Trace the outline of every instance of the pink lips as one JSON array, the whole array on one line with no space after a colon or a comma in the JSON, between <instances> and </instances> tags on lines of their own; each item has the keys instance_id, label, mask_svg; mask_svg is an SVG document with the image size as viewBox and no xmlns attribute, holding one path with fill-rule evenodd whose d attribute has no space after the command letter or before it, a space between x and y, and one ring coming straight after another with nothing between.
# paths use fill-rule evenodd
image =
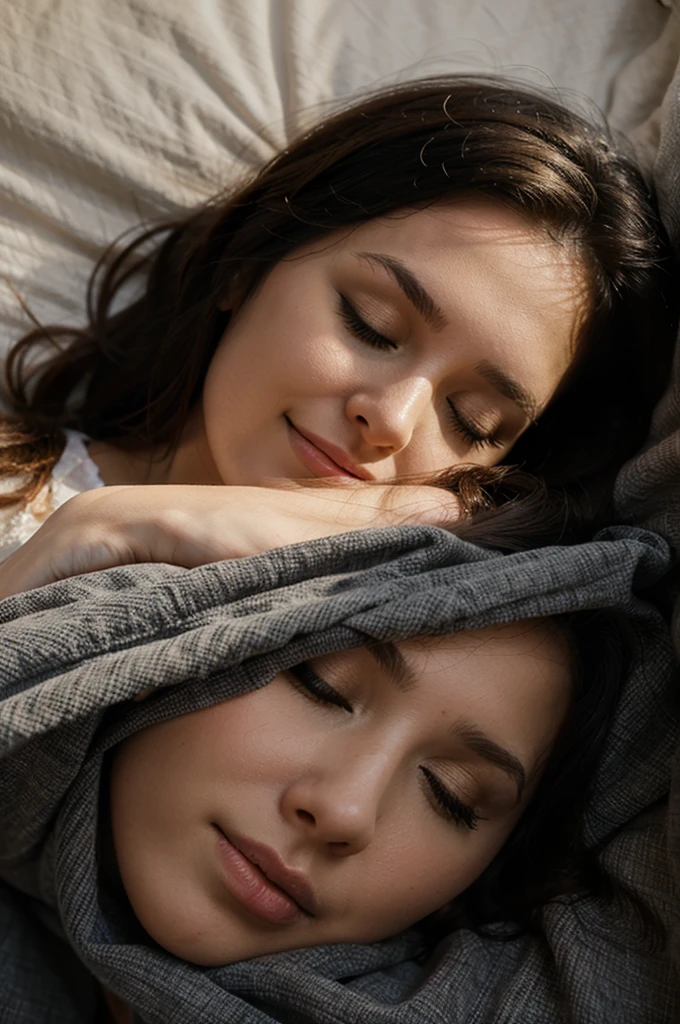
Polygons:
<instances>
[{"instance_id":1,"label":"pink lips","mask_svg":"<svg viewBox=\"0 0 680 1024\"><path fill-rule=\"evenodd\" d=\"M255 841L232 835L228 838L218 826L214 826L217 838L224 882L230 894L249 910L267 922L282 925L292 922L302 911L313 916L317 909L317 902L313 891L303 874L287 866L273 849Z\"/></svg>"},{"instance_id":2,"label":"pink lips","mask_svg":"<svg viewBox=\"0 0 680 1024\"><path fill-rule=\"evenodd\" d=\"M294 452L306 468L319 477L338 476L373 481L375 476L357 463L340 447L306 429L302 431L285 416L288 427L290 444Z\"/></svg>"}]
</instances>

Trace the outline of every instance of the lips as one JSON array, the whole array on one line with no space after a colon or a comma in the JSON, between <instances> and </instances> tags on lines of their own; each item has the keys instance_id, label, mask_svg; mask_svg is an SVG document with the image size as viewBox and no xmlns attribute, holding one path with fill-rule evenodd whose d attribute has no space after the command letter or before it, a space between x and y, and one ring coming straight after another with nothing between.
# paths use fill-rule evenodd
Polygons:
<instances>
[{"instance_id":1,"label":"lips","mask_svg":"<svg viewBox=\"0 0 680 1024\"><path fill-rule=\"evenodd\" d=\"M228 835L215 825L226 884L231 894L252 911L265 920L278 924L290 923L301 912L314 917L317 912L317 901L313 890L303 873L288 867L274 849L258 842L231 833Z\"/></svg>"},{"instance_id":2,"label":"lips","mask_svg":"<svg viewBox=\"0 0 680 1024\"><path fill-rule=\"evenodd\" d=\"M319 477L330 476L343 476L351 479L374 480L374 475L357 463L340 447L306 429L302 429L293 423L289 418L285 417L288 426L290 442L294 452L305 467Z\"/></svg>"}]
</instances>

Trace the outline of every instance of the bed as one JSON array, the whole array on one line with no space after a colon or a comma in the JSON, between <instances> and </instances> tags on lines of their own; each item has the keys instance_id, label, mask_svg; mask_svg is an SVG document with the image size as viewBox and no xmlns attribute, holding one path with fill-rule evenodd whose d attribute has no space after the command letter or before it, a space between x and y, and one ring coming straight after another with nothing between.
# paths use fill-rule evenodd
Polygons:
<instances>
[{"instance_id":1,"label":"bed","mask_svg":"<svg viewBox=\"0 0 680 1024\"><path fill-rule=\"evenodd\" d=\"M382 0L371 5L339 0L15 0L0 7L0 351L29 324L26 307L43 321L78 322L93 257L122 231L138 222L186 210L263 162L324 110L365 88L447 70L498 70L538 85L550 84L594 115L600 109L630 140L659 194L662 214L675 245L680 248L680 10L669 0L511 0ZM553 915L550 943L490 945L464 934L438 963L423 969L407 939L351 951L346 960L315 949L286 955L267 965L236 965L197 990L195 1010L182 1011L170 991L161 1017L150 1011L148 1021L322 1024L442 1024L670 1024L680 1012L680 995L672 973L680 967L677 899L680 852L680 760L670 769L674 729L650 719L658 733L627 787L634 827L610 849L620 877L636 877L651 900L659 894L673 924L666 959L618 956L596 907ZM64 721L43 720L40 729L71 728L73 761L51 770L48 749L39 784L68 791L86 760L89 732L101 709L96 680L110 671L123 689L140 669L191 673L180 640L169 642L163 615L150 614L146 592L166 596L169 617L204 593L202 630L219 625L227 586L252 588L251 570L223 566L201 571L192 584L170 567L133 567L11 599L0 610L0 644L5 644L0 683L16 700L0 723L0 743L11 746L40 693L24 695L26 673L89 703L68 705ZM678 552L680 533L680 366L657 411L648 445L619 474L617 500L621 518L658 529ZM0 1020L16 1022L85 1020L66 1009L48 1018L29 1008L63 997L62 980L36 934L36 918L3 887L0 902L0 978L26 1001L0 1007ZM437 560L435 531L413 529L398 537L362 538L350 556L383 564L386 557L415 559L423 578ZM254 573L287 574L295 582L356 565L335 541L318 542L303 565L286 553L263 556ZM620 544L632 578L659 555L623 531L599 542ZM675 672L667 649L660 654L655 641L636 683L641 693ZM22 778L30 790L39 763L22 754L0 785ZM580 583L585 587L610 563L595 552ZM20 816L21 801L0 789L0 804ZM614 573L621 603L630 599L619 574ZM639 809L657 801L652 816L637 821ZM131 642L124 658L119 653L120 629ZM641 613L650 637L659 627ZM585 969L597 946L597 970ZM32 753L28 732L17 744ZM671 782L671 805L659 801ZM669 595L677 587L672 575L666 577ZM99 606L102 627L91 630ZM200 641L211 651L212 632ZM611 762L608 778L620 775Z\"/></svg>"},{"instance_id":2,"label":"bed","mask_svg":"<svg viewBox=\"0 0 680 1024\"><path fill-rule=\"evenodd\" d=\"M92 258L121 232L139 221L183 211L262 163L331 104L370 87L449 70L502 71L539 86L552 85L591 112L602 111L633 139L648 168L658 145L660 109L680 54L680 18L659 0L511 0L385 0L363 4L350 0L111 0L11 0L0 7L0 349L28 325L17 294L42 321L78 322Z\"/></svg>"}]
</instances>

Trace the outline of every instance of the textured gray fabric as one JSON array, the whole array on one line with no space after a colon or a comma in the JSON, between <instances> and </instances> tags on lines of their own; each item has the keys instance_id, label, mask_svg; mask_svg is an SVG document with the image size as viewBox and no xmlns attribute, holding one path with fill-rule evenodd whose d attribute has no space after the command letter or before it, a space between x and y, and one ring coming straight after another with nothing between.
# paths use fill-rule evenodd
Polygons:
<instances>
[{"instance_id":1,"label":"textured gray fabric","mask_svg":"<svg viewBox=\"0 0 680 1024\"><path fill-rule=\"evenodd\" d=\"M618 512L624 520L647 526L661 533L680 551L680 344L677 344L671 382L655 413L648 442L643 451L626 465L619 474L615 494ZM654 169L654 177L662 218L680 260L680 70L668 90L664 106L660 145ZM677 648L680 652L680 604L675 614L674 627ZM680 281L676 281L676 288L680 289Z\"/></svg>"},{"instance_id":2,"label":"textured gray fabric","mask_svg":"<svg viewBox=\"0 0 680 1024\"><path fill-rule=\"evenodd\" d=\"M624 520L647 526L662 533L674 547L676 555L680 554L680 340L676 347L675 360L670 384L656 411L647 445L641 453L624 467L617 482L616 497L618 512ZM660 145L654 169L654 181L657 189L662 217L680 259L680 86L680 71L678 71L664 102ZM670 859L674 869L676 892L680 887L680 754L675 759L668 820ZM672 626L676 652L680 653L680 570L677 565L667 588L674 603ZM673 943L675 963L680 972L680 927L676 921Z\"/></svg>"},{"instance_id":3,"label":"textured gray fabric","mask_svg":"<svg viewBox=\"0 0 680 1024\"><path fill-rule=\"evenodd\" d=\"M112 744L150 723L215 703L265 683L278 671L316 653L359 645L368 637L391 638L446 632L583 608L620 607L633 622L639 648L593 787L586 832L589 842L603 842L610 875L633 891L668 924L672 911L663 798L669 787L669 759L680 732L671 704L675 670L668 634L658 614L634 595L668 568L668 552L663 540L633 529L609 530L589 545L501 556L472 547L436 529L414 527L363 532L190 571L164 566L134 566L71 580L0 603L0 875L23 895L0 901L0 970L7 964L13 1001L22 1000L21 1009L4 1008L0 1020L58 1024L88 1019L68 1005L69 991L46 972L28 934L37 927L32 907L41 904L47 934L50 907L81 960L97 977L131 1001L148 1024L269 1024L273 1021L307 1024L458 1024L655 1024L678 1019L680 1001L668 958L641 940L639 923L629 905L562 899L546 907L543 935L502 940L458 930L426 961L416 930L377 945L320 947L204 970L143 944L126 908L111 902L97 884L95 843L102 758ZM147 687L159 690L141 704L128 699ZM45 993L51 984L57 995L46 1016Z\"/></svg>"}]
</instances>

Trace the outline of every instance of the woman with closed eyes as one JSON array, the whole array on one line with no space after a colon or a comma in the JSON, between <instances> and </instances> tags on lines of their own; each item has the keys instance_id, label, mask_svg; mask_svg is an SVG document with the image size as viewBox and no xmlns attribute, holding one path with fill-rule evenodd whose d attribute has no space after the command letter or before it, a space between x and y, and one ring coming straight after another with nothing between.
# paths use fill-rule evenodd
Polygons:
<instances>
[{"instance_id":1,"label":"woman with closed eyes","mask_svg":"<svg viewBox=\"0 0 680 1024\"><path fill-rule=\"evenodd\" d=\"M577 535L605 515L615 471L644 440L651 409L665 382L677 314L670 252L650 195L638 171L605 133L552 100L492 78L455 77L414 82L368 98L311 129L247 183L177 222L147 229L105 255L92 276L85 327L38 326L14 345L7 366L11 414L3 423L0 457L5 515L0 594L8 594L74 573L134 560L164 560L190 566L365 527L416 521L445 526L540 487L560 496L559 512L543 510L528 533L497 535L496 543L525 546Z\"/></svg>"},{"instance_id":2,"label":"woman with closed eyes","mask_svg":"<svg viewBox=\"0 0 680 1024\"><path fill-rule=\"evenodd\" d=\"M595 861L577 847L584 793L621 684L620 667L594 656L594 642L620 645L616 623L604 615L528 621L438 637L372 645L320 657L283 672L257 691L141 729L112 751L109 780L110 833L101 850L110 885L118 885L148 936L175 956L208 967L283 950L339 942L370 943L390 936L436 913L450 924L454 912L473 928L501 918L527 926L547 895L593 887ZM455 899L468 889L467 904Z\"/></svg>"}]
</instances>

